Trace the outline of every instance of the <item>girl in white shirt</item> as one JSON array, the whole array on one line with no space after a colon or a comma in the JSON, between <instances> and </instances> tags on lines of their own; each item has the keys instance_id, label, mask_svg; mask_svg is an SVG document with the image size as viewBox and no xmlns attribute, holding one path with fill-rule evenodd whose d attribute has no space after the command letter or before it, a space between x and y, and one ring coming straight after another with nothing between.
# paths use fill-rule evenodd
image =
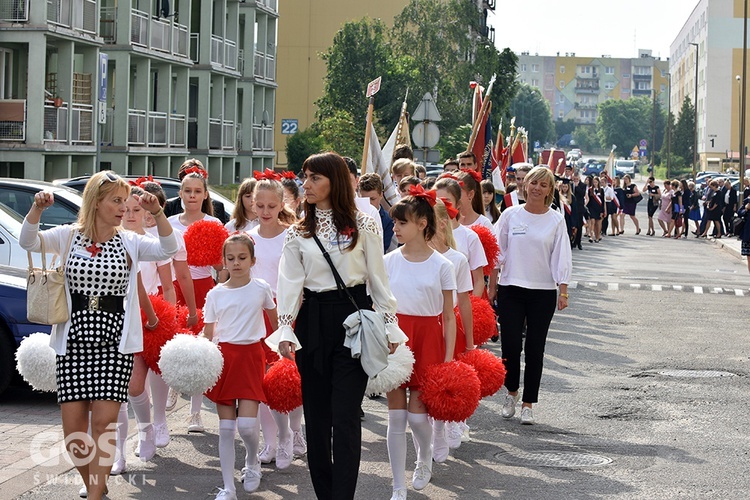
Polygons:
<instances>
[{"instance_id":1,"label":"girl in white shirt","mask_svg":"<svg viewBox=\"0 0 750 500\"><path fill-rule=\"evenodd\" d=\"M459 222L460 215L452 220L453 235L456 242L456 249L467 257L472 277L473 287L473 294L478 297L482 297L485 291L484 273L483 269L488 263L484 250L477 234L473 231ZM454 207L458 207L462 196L462 190L458 181L454 177L442 176L434 185L438 197L447 199Z\"/></svg>"},{"instance_id":2,"label":"girl in white shirt","mask_svg":"<svg viewBox=\"0 0 750 500\"><path fill-rule=\"evenodd\" d=\"M240 184L235 203L235 208L231 220L224 225L230 234L239 231L248 232L259 224L254 207L254 193L257 181L255 178L247 178Z\"/></svg>"},{"instance_id":3,"label":"girl in white shirt","mask_svg":"<svg viewBox=\"0 0 750 500\"><path fill-rule=\"evenodd\" d=\"M253 492L258 488L262 475L257 456L259 439L257 416L259 403L266 400L262 385L265 369L265 356L262 344L265 333L263 313L267 314L272 325L277 326L277 315L271 287L263 280L250 277L250 270L256 261L253 242L248 235L241 233L230 236L223 245L224 263L229 272L228 280L209 291L204 310L204 336L218 343L224 359L222 373L216 385L207 392L206 396L216 404L219 421L219 456L224 484L216 498L228 500L237 498L234 482L235 447L235 431L239 432L247 450L243 472L243 483L245 492Z\"/></svg>"},{"instance_id":4,"label":"girl in white shirt","mask_svg":"<svg viewBox=\"0 0 750 500\"><path fill-rule=\"evenodd\" d=\"M275 299L277 285L279 264L288 227L296 221L296 216L284 205L283 190L279 175L270 171L257 176L254 192L254 206L259 225L250 230L249 234L255 243L255 253L257 262L252 271L253 277L262 279L270 285ZM270 410L266 404L260 404L260 422L264 440L264 446L259 455L260 463L269 463L275 460L278 469L287 469L293 458L293 454L303 455L307 449L301 428L302 410L301 406L287 414ZM267 362L271 363L279 357L263 342L266 353ZM275 329L265 316L266 336L272 334Z\"/></svg>"},{"instance_id":5,"label":"girl in white shirt","mask_svg":"<svg viewBox=\"0 0 750 500\"><path fill-rule=\"evenodd\" d=\"M410 195L402 199L391 208L390 214L394 222L394 234L402 246L385 256L385 265L394 295L398 302L397 311L399 325L409 337L407 344L414 353L415 363L410 379L404 386L387 393L389 412L387 439L389 458L393 475L393 500L406 499L405 469L406 451L405 429L408 422L412 430L418 458L413 477L413 485L416 490L422 490L430 481L433 455L431 443L432 427L427 418L427 410L419 397L424 371L428 366L452 360L455 346L456 320L453 309L453 294L456 290L456 279L453 264L427 244L436 233L434 206L436 201L435 191L425 192L421 186L410 187ZM407 401L406 388L411 392Z\"/></svg>"}]
</instances>

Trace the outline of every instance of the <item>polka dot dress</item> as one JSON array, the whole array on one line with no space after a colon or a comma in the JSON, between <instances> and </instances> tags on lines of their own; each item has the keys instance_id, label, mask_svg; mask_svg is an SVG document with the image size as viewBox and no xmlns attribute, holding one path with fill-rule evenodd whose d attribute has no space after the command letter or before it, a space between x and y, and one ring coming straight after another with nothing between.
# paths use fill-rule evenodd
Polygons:
<instances>
[{"instance_id":1,"label":"polka dot dress","mask_svg":"<svg viewBox=\"0 0 750 500\"><path fill-rule=\"evenodd\" d=\"M57 356L56 371L58 390L58 403L86 400L106 400L126 402L128 385L133 367L133 354L120 354L119 349L124 320L124 313L84 310L72 312L71 322L65 355ZM74 239L68 259L66 273L71 293L99 296L108 295L125 296L129 280L129 270L125 248L119 233L105 243L99 244L101 251L92 258L79 256L77 250L84 247L84 253L89 254L85 249L93 243L78 231Z\"/></svg>"}]
</instances>

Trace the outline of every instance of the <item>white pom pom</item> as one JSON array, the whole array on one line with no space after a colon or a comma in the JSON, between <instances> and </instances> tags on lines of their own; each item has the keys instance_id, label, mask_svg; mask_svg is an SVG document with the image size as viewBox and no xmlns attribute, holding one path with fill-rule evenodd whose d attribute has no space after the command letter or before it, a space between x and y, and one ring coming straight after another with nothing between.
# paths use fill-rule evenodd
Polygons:
<instances>
[{"instance_id":1,"label":"white pom pom","mask_svg":"<svg viewBox=\"0 0 750 500\"><path fill-rule=\"evenodd\" d=\"M190 395L204 393L215 385L221 375L223 364L223 357L218 347L208 339L187 334L177 334L162 347L158 364L165 382L177 392Z\"/></svg>"},{"instance_id":2,"label":"white pom pom","mask_svg":"<svg viewBox=\"0 0 750 500\"><path fill-rule=\"evenodd\" d=\"M367 395L383 394L399 387L410 379L415 360L412 352L406 344L400 344L393 354L388 354L388 366L375 377L368 380L366 391Z\"/></svg>"},{"instance_id":3,"label":"white pom pom","mask_svg":"<svg viewBox=\"0 0 750 500\"><path fill-rule=\"evenodd\" d=\"M27 382L36 390L47 392L55 392L57 389L56 376L56 354L53 348L49 346L50 340L50 335L42 332L36 332L23 339L15 355L18 371Z\"/></svg>"}]
</instances>

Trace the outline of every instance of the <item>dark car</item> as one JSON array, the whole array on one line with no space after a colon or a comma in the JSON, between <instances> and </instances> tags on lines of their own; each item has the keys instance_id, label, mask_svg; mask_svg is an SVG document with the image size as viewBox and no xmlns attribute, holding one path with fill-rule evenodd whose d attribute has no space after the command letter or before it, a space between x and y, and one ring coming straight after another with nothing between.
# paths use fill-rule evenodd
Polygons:
<instances>
[{"instance_id":1,"label":"dark car","mask_svg":"<svg viewBox=\"0 0 750 500\"><path fill-rule=\"evenodd\" d=\"M597 176L601 173L604 168L604 164L596 162L592 162L585 165L582 170L582 174L586 176L593 175Z\"/></svg>"},{"instance_id":2,"label":"dark car","mask_svg":"<svg viewBox=\"0 0 750 500\"><path fill-rule=\"evenodd\" d=\"M0 395L4 392L16 375L15 353L19 345L24 338L36 332L51 333L51 326L43 325L28 322L26 311L26 296L27 270L6 266L0 266Z\"/></svg>"},{"instance_id":3,"label":"dark car","mask_svg":"<svg viewBox=\"0 0 750 500\"><path fill-rule=\"evenodd\" d=\"M154 181L158 182L163 188L168 199L179 197L180 183L178 179L167 177L153 176ZM79 177L66 179L55 180L53 184L66 186L82 193L90 176L83 176ZM211 198L223 204L227 216L230 217L234 210L234 203L230 200L213 190L209 189ZM140 176L132 175L124 175L123 178L127 180L136 180ZM222 221L225 223L230 219Z\"/></svg>"}]
</instances>

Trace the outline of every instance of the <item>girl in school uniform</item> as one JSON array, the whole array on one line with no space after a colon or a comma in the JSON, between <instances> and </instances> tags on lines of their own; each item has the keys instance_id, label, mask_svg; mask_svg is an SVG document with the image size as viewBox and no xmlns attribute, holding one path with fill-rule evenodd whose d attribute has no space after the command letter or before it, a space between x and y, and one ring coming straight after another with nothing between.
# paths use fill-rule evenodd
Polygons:
<instances>
[{"instance_id":1,"label":"girl in school uniform","mask_svg":"<svg viewBox=\"0 0 750 500\"><path fill-rule=\"evenodd\" d=\"M196 165L187 169L187 174L183 177L179 194L184 206L184 212L170 217L168 219L173 228L184 234L192 223L203 220L221 223L219 219L213 216L213 208L207 185L208 173L200 166ZM195 298L196 308L203 308L208 291L212 289L215 284L211 266L190 266ZM203 425L200 412L203 399L202 394L191 396L191 414L188 427L188 432L203 432L205 429ZM179 282L174 283L178 305L187 305ZM225 280L227 272L217 265L216 269L220 282ZM189 322L198 318L188 318Z\"/></svg>"},{"instance_id":2,"label":"girl in school uniform","mask_svg":"<svg viewBox=\"0 0 750 500\"><path fill-rule=\"evenodd\" d=\"M253 277L262 279L270 285L275 300L278 280L278 270L284 243L289 226L297 222L295 214L284 203L284 189L280 181L281 177L273 172L265 172L257 175L254 193L255 200L254 205L259 224L248 232L255 243L255 254L257 262L252 271ZM302 410L301 406L287 414L270 410L266 404L260 404L260 423L264 441L264 447L259 454L260 463L269 463L275 460L277 468L284 469L290 465L294 455L303 455L306 451L306 442L301 430ZM266 336L270 335L275 329L265 316ZM263 342L264 349L271 349Z\"/></svg>"},{"instance_id":3,"label":"girl in school uniform","mask_svg":"<svg viewBox=\"0 0 750 500\"><path fill-rule=\"evenodd\" d=\"M272 326L277 326L276 308L270 284L260 279L250 277L250 271L256 261L253 242L248 235L240 233L230 236L223 245L224 263L229 272L229 279L208 292L204 310L204 335L218 344L224 359L222 373L216 385L206 393L207 397L216 404L219 421L219 456L224 484L216 498L222 500L237 500L234 480L235 448L235 433L239 432L247 451L242 477L244 490L249 493L258 489L262 475L257 456L259 438L257 416L259 403L265 401L262 383L265 370L265 356L262 344L265 333L263 311L267 314Z\"/></svg>"},{"instance_id":4,"label":"girl in school uniform","mask_svg":"<svg viewBox=\"0 0 750 500\"><path fill-rule=\"evenodd\" d=\"M435 234L436 228L434 207L436 200L434 191L426 191L420 186L410 188L410 195L402 199L392 207L390 214L394 221L394 234L403 246L385 256L385 268L396 300L399 325L408 337L407 343L414 354L415 362L410 381L387 394L389 413L387 440L389 459L393 475L393 500L406 499L405 469L406 453L406 426L408 422L412 430L418 458L413 476L413 488L422 490L430 481L433 455L432 450L432 427L427 417L427 410L419 398L424 371L428 366L453 360L456 331L456 321L453 309L453 294L456 289L455 271L451 262L428 245ZM410 395L407 401L407 387Z\"/></svg>"}]
</instances>

